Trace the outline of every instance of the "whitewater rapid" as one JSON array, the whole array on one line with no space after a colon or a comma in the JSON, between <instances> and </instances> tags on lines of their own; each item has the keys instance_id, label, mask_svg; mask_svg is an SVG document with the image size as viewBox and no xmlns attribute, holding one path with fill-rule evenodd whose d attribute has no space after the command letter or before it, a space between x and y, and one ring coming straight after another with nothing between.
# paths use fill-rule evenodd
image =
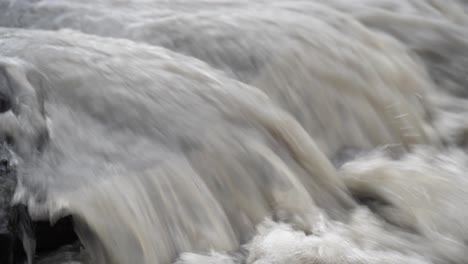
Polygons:
<instances>
[{"instance_id":1,"label":"whitewater rapid","mask_svg":"<svg viewBox=\"0 0 468 264\"><path fill-rule=\"evenodd\" d=\"M468 230L468 136L468 18L465 1L423 0L264 0L260 1L206 0L97 0L69 1L47 0L0 0L0 137L5 141L0 150L0 160L6 162L0 183L0 233L22 245L8 251L10 263L161 263L265 264L270 263L467 263ZM55 222L70 216L76 239L72 244L42 234L34 222ZM44 246L46 240L56 240L60 247Z\"/></svg>"}]
</instances>

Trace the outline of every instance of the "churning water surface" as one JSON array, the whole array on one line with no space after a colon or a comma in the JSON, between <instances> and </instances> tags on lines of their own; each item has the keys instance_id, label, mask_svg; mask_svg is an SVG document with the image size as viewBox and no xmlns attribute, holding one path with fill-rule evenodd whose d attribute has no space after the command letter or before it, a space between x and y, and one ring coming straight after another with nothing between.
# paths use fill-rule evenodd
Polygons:
<instances>
[{"instance_id":1,"label":"churning water surface","mask_svg":"<svg viewBox=\"0 0 468 264\"><path fill-rule=\"evenodd\" d=\"M468 1L462 0L166 0L0 0L0 137L4 142L0 149L0 257L6 263L79 264L215 264L468 263L468 63Z\"/></svg>"}]
</instances>

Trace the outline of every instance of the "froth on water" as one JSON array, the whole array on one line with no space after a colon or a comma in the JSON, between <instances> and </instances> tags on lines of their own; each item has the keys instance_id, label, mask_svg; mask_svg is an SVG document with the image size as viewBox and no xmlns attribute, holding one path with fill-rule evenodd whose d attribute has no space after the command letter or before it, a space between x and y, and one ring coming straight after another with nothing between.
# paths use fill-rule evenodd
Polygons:
<instances>
[{"instance_id":1,"label":"froth on water","mask_svg":"<svg viewBox=\"0 0 468 264\"><path fill-rule=\"evenodd\" d=\"M0 151L0 243L6 263L214 263L465 263L468 228L463 224L468 210L467 151L468 140L466 70L468 65L467 20L464 1L411 0L309 1L296 0L244 1L114 1L0 1L0 70L0 135L5 141Z\"/></svg>"}]
</instances>

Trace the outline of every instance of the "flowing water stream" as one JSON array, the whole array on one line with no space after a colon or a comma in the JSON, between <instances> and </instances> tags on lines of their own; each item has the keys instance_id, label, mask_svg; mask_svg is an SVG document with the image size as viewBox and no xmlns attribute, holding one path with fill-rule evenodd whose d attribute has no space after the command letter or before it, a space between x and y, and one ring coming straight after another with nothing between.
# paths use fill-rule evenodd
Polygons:
<instances>
[{"instance_id":1,"label":"flowing water stream","mask_svg":"<svg viewBox=\"0 0 468 264\"><path fill-rule=\"evenodd\" d=\"M105 263L178 264L440 263L468 263L468 97L468 2L460 0L132 0L0 0L0 138L4 141L0 147L0 260L6 263L95 264Z\"/></svg>"}]
</instances>

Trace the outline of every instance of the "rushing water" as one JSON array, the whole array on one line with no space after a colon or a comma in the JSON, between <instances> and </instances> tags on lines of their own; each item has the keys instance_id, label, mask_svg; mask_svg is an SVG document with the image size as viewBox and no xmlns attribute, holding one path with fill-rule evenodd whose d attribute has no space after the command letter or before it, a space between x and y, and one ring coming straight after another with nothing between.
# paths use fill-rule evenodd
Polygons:
<instances>
[{"instance_id":1,"label":"rushing water","mask_svg":"<svg viewBox=\"0 0 468 264\"><path fill-rule=\"evenodd\" d=\"M468 118L468 2L460 0L133 0L0 0L0 137L5 141L0 148L0 241L0 259L12 263L92 264L109 263L176 264L385 263L468 263Z\"/></svg>"}]
</instances>

